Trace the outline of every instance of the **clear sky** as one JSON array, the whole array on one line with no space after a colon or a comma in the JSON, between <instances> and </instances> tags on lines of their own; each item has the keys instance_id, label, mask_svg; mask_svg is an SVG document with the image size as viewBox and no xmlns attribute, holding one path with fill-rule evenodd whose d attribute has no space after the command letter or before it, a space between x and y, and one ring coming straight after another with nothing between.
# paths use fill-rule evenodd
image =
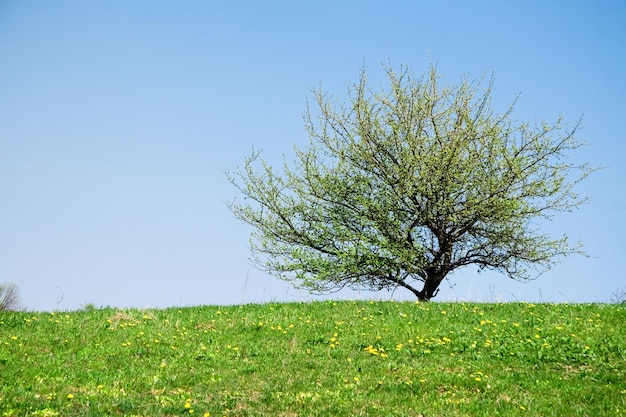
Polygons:
<instances>
[{"instance_id":1,"label":"clear sky","mask_svg":"<svg viewBox=\"0 0 626 417\"><path fill-rule=\"evenodd\" d=\"M446 82L456 82L464 75L495 74L494 105L500 112L521 92L515 116L520 121L554 120L561 112L572 125L584 113L584 126L578 136L589 144L575 157L607 167L579 187L579 193L589 195L592 201L575 212L559 215L548 228L584 242L591 257L570 257L535 281L520 284L497 274L478 274L472 267L453 274L442 286L437 300L509 300L571 302L610 301L617 289L626 289L626 199L624 195L626 144L626 4L625 0L509 1L120 1L0 1L0 281L17 283L25 307L35 310L76 309L89 303L99 306L152 307L317 299L249 266L249 228L235 220L224 203L237 194L223 173L239 166L253 147L263 149L268 160L291 157L293 144L306 144L302 118L309 90L319 85L340 97L365 66L375 84L382 75L381 63L409 66L419 75L434 61ZM336 298L413 299L404 289L392 293L337 293Z\"/></svg>"}]
</instances>

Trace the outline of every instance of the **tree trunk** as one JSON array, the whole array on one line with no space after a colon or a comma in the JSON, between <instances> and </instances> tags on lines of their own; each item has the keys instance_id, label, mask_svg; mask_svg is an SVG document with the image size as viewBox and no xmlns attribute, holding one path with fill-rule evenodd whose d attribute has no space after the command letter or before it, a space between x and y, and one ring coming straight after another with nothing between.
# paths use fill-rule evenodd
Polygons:
<instances>
[{"instance_id":1,"label":"tree trunk","mask_svg":"<svg viewBox=\"0 0 626 417\"><path fill-rule=\"evenodd\" d=\"M436 296L439 291L438 288L446 274L439 271L436 268L432 267L425 270L426 274L426 279L424 283L423 289L417 293L417 296L420 301L430 301L430 299Z\"/></svg>"}]
</instances>

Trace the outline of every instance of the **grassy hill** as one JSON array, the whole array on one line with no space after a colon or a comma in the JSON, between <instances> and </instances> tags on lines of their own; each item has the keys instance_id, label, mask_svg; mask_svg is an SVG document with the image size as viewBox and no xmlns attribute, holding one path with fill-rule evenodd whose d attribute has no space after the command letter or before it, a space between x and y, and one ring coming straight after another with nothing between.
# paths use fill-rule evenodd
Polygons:
<instances>
[{"instance_id":1,"label":"grassy hill","mask_svg":"<svg viewBox=\"0 0 626 417\"><path fill-rule=\"evenodd\" d=\"M359 416L626 416L626 305L504 304L361 302L316 302L149 310L88 309L84 311L47 313L9 312L0 313L0 416Z\"/></svg>"}]
</instances>

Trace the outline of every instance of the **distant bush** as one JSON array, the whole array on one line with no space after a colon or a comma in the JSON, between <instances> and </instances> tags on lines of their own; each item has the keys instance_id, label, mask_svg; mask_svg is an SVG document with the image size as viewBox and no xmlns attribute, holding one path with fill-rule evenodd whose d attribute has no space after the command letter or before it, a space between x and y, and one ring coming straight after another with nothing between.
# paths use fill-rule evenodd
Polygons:
<instances>
[{"instance_id":1,"label":"distant bush","mask_svg":"<svg viewBox=\"0 0 626 417\"><path fill-rule=\"evenodd\" d=\"M616 290L615 290L611 298L611 302L615 304L626 304L626 292L624 289L620 288Z\"/></svg>"},{"instance_id":2,"label":"distant bush","mask_svg":"<svg viewBox=\"0 0 626 417\"><path fill-rule=\"evenodd\" d=\"M0 284L0 311L14 311L23 309L18 292L18 287L14 284L11 283L7 284Z\"/></svg>"}]
</instances>

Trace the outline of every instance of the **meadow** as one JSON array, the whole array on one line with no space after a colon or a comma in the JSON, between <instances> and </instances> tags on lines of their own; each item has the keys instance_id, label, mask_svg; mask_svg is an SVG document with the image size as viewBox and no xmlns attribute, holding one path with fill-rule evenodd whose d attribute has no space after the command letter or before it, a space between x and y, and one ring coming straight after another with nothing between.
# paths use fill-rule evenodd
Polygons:
<instances>
[{"instance_id":1,"label":"meadow","mask_svg":"<svg viewBox=\"0 0 626 417\"><path fill-rule=\"evenodd\" d=\"M0 314L0 416L470 416L626 416L626 304L501 304L326 301L309 303L272 303L259 305L215 306L139 310L90 307L72 312L4 312Z\"/></svg>"}]
</instances>

